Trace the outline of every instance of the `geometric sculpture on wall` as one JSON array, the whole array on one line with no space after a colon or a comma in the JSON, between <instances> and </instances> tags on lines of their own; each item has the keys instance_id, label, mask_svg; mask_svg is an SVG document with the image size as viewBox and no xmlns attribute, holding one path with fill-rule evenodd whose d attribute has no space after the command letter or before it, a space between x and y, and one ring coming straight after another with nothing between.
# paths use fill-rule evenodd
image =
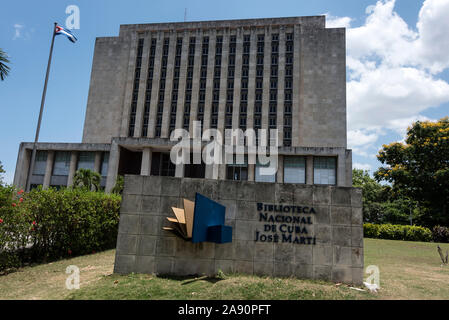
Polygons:
<instances>
[{"instance_id":1,"label":"geometric sculpture on wall","mask_svg":"<svg viewBox=\"0 0 449 320\"><path fill-rule=\"evenodd\" d=\"M183 198L184 209L172 207L175 218L166 218L170 223L170 227L164 227L163 229L172 232L186 240L189 240L194 243L206 242L223 243L232 242L232 227L224 225L225 221L225 217L226 207L196 192L195 199L195 203Z\"/></svg>"}]
</instances>

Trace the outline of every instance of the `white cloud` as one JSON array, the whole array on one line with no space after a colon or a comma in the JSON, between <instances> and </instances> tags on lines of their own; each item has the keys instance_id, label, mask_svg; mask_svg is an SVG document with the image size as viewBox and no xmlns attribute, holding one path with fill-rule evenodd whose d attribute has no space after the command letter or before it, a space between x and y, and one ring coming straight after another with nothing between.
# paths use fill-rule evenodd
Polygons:
<instances>
[{"instance_id":1,"label":"white cloud","mask_svg":"<svg viewBox=\"0 0 449 320\"><path fill-rule=\"evenodd\" d=\"M328 13L323 14L326 16L326 28L349 28L352 20L352 18L348 17L337 17L333 16Z\"/></svg>"},{"instance_id":2,"label":"white cloud","mask_svg":"<svg viewBox=\"0 0 449 320\"><path fill-rule=\"evenodd\" d=\"M14 28L15 30L14 34L13 39L14 40L18 39L22 37L22 30L24 27L24 25L18 24L14 24Z\"/></svg>"},{"instance_id":3,"label":"white cloud","mask_svg":"<svg viewBox=\"0 0 449 320\"><path fill-rule=\"evenodd\" d=\"M436 73L440 72L449 66L449 38L448 34L449 28L449 0L426 0L423 5L420 11L417 26L419 32L420 38L415 44L418 58L423 66L429 68L431 72Z\"/></svg>"},{"instance_id":4,"label":"white cloud","mask_svg":"<svg viewBox=\"0 0 449 320\"><path fill-rule=\"evenodd\" d=\"M348 144L353 150L355 154L367 156L381 136L387 134L389 129L404 136L408 126L415 120L429 120L420 113L434 107L449 102L449 84L438 77L439 73L449 67L449 0L425 0L420 11L416 31L409 27L405 21L394 11L395 0L380 0L374 5L366 8L367 18L361 26L351 28L351 19L347 17L334 17L327 14L329 21L328 26L341 26L347 28L347 62L348 72L347 95L348 119Z\"/></svg>"},{"instance_id":5,"label":"white cloud","mask_svg":"<svg viewBox=\"0 0 449 320\"><path fill-rule=\"evenodd\" d=\"M353 165L353 169L358 169L370 171L372 168L373 167L369 164L354 163Z\"/></svg>"}]
</instances>

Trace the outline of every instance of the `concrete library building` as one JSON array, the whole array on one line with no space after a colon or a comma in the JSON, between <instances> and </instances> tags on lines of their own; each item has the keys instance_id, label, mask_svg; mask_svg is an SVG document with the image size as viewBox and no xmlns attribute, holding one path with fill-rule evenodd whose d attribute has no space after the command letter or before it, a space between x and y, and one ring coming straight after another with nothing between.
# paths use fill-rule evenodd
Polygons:
<instances>
[{"instance_id":1,"label":"concrete library building","mask_svg":"<svg viewBox=\"0 0 449 320\"><path fill-rule=\"evenodd\" d=\"M102 174L101 186L107 192L113 190L118 175L126 175L116 259L116 272L149 272L184 274L186 265L196 272L213 273L215 269L279 275L298 274L310 278L321 278L361 283L363 261L361 223L361 194L352 187L352 151L347 149L345 28L326 28L324 16L121 25L118 37L100 37L96 39L82 143L38 143L35 163L30 182L33 188L42 184L43 188L71 186L76 171L83 167ZM172 136L179 129L194 137L199 126L200 134L213 128L227 139L229 130L243 132L254 129L256 146L266 147L259 132L268 130L268 146L276 145L277 169L273 174L262 174L266 164L249 161L247 148L242 149L243 160L238 163L173 162L170 151L180 142ZM232 244L191 247L163 232L161 216L169 214L170 206L182 206L182 198L194 198L191 190L201 190L206 196L225 204L233 231ZM313 206L314 217L313 238L304 246L290 243L278 250L276 243L261 243L265 214L281 203L297 206ZM22 187L26 185L33 144L25 142L20 145L14 181L15 185ZM149 214L142 214L145 210L155 213L156 229L151 232L144 227ZM144 198L151 196L158 200L148 209ZM200 250L205 256L193 263L196 250ZM261 215L250 219L247 214L254 211ZM143 237L155 237L154 242L143 242ZM255 204L253 209L239 207Z\"/></svg>"}]
</instances>

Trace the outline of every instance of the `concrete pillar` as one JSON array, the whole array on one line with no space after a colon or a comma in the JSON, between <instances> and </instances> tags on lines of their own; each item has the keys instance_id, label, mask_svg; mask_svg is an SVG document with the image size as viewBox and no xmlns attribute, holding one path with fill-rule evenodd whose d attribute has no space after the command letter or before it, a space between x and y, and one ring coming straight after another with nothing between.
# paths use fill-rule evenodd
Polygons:
<instances>
[{"instance_id":1,"label":"concrete pillar","mask_svg":"<svg viewBox=\"0 0 449 320\"><path fill-rule=\"evenodd\" d=\"M181 60L180 73L178 91L177 109L176 116L176 128L179 129L183 128L183 121L185 101L186 75L187 71L187 67L189 48L189 41L190 33L185 30L183 37L182 49L181 56Z\"/></svg>"},{"instance_id":2,"label":"concrete pillar","mask_svg":"<svg viewBox=\"0 0 449 320\"><path fill-rule=\"evenodd\" d=\"M102 153L101 151L97 151L95 154L94 171L98 173L101 173L101 167Z\"/></svg>"},{"instance_id":3,"label":"concrete pillar","mask_svg":"<svg viewBox=\"0 0 449 320\"><path fill-rule=\"evenodd\" d=\"M225 113L227 94L227 82L229 62L229 45L230 35L228 30L223 30L222 54L221 70L220 79L219 107L218 119L217 128L222 134L223 140L225 136L224 132L225 124ZM221 177L221 173L219 176Z\"/></svg>"},{"instance_id":4,"label":"concrete pillar","mask_svg":"<svg viewBox=\"0 0 449 320\"><path fill-rule=\"evenodd\" d=\"M255 164L248 164L248 181L255 181Z\"/></svg>"},{"instance_id":5,"label":"concrete pillar","mask_svg":"<svg viewBox=\"0 0 449 320\"><path fill-rule=\"evenodd\" d=\"M314 175L313 160L313 156L307 156L306 159L306 184L309 185L313 185L314 183Z\"/></svg>"},{"instance_id":6,"label":"concrete pillar","mask_svg":"<svg viewBox=\"0 0 449 320\"><path fill-rule=\"evenodd\" d=\"M51 178L54 161L54 156L55 152L53 151L48 151L47 154L46 170L45 172L43 184L43 189L48 189L48 188L50 185Z\"/></svg>"},{"instance_id":7,"label":"concrete pillar","mask_svg":"<svg viewBox=\"0 0 449 320\"><path fill-rule=\"evenodd\" d=\"M151 44L151 37L147 33L144 38L144 43L142 55L141 70L140 74L138 96L136 114L135 126L134 133L134 137L141 137L142 132L143 118L144 109L145 103L145 99L146 85L148 76L148 72L149 56Z\"/></svg>"},{"instance_id":8,"label":"concrete pillar","mask_svg":"<svg viewBox=\"0 0 449 320\"><path fill-rule=\"evenodd\" d=\"M204 131L210 128L211 117L212 105L212 101L214 77L214 71L216 51L216 29L209 31L209 48L208 55L207 78L206 86L205 105L203 126L202 130Z\"/></svg>"},{"instance_id":9,"label":"concrete pillar","mask_svg":"<svg viewBox=\"0 0 449 320\"><path fill-rule=\"evenodd\" d=\"M116 142L112 141L110 152L109 159L108 169L105 192L110 193L114 187L116 182L118 172L120 157L120 148L119 146Z\"/></svg>"},{"instance_id":10,"label":"concrete pillar","mask_svg":"<svg viewBox=\"0 0 449 320\"><path fill-rule=\"evenodd\" d=\"M305 94L303 90L304 86L302 80L301 71L302 73L300 62L301 64L301 44L300 29L298 25L294 25L294 33L293 37L294 41L293 60L293 69L292 98L292 146L301 146L303 129L304 127L303 112L304 114L303 105L303 101Z\"/></svg>"},{"instance_id":11,"label":"concrete pillar","mask_svg":"<svg viewBox=\"0 0 449 320\"><path fill-rule=\"evenodd\" d=\"M205 179L213 179L213 166L212 164L210 165L205 165Z\"/></svg>"},{"instance_id":12,"label":"concrete pillar","mask_svg":"<svg viewBox=\"0 0 449 320\"><path fill-rule=\"evenodd\" d=\"M190 115L189 130L190 135L193 136L193 121L197 121L197 114L199 93L200 73L201 69L202 47L202 43L203 34L201 30L198 30L195 35L196 39L194 60L193 73L192 92L191 101Z\"/></svg>"},{"instance_id":13,"label":"concrete pillar","mask_svg":"<svg viewBox=\"0 0 449 320\"><path fill-rule=\"evenodd\" d=\"M177 32L171 32L169 38L169 46L167 66L167 70L165 83L164 104L162 123L161 132L161 138L169 138L169 128L171 108L173 87L173 82L174 68L176 52Z\"/></svg>"},{"instance_id":14,"label":"concrete pillar","mask_svg":"<svg viewBox=\"0 0 449 320\"><path fill-rule=\"evenodd\" d=\"M157 117L157 110L159 98L159 93L161 70L161 64L164 36L163 32L159 32L156 34L152 34L152 37L157 39L155 55L153 76L152 85L151 98L149 119L148 130L147 136L151 138L155 137L155 129Z\"/></svg>"},{"instance_id":15,"label":"concrete pillar","mask_svg":"<svg viewBox=\"0 0 449 320\"><path fill-rule=\"evenodd\" d=\"M269 124L269 104L270 96L269 98L270 88L271 62L271 39L272 41L271 34L271 27L265 27L265 33L264 54L264 58L263 81L263 86L262 109L262 129L268 130ZM268 131L267 136L268 138ZM269 141L266 142L269 143Z\"/></svg>"},{"instance_id":16,"label":"concrete pillar","mask_svg":"<svg viewBox=\"0 0 449 320\"><path fill-rule=\"evenodd\" d=\"M341 187L346 186L346 159L345 154L340 153L337 157L336 166L337 164L336 171L336 185Z\"/></svg>"},{"instance_id":17,"label":"concrete pillar","mask_svg":"<svg viewBox=\"0 0 449 320\"><path fill-rule=\"evenodd\" d=\"M248 96L247 119L247 128L254 128L254 117L255 95L256 74L257 44L257 32L253 29L251 29L250 36L250 47L249 66L248 89Z\"/></svg>"},{"instance_id":18,"label":"concrete pillar","mask_svg":"<svg viewBox=\"0 0 449 320\"><path fill-rule=\"evenodd\" d=\"M352 187L352 150L346 150L345 155L346 158L345 161L346 179L345 184L344 186L348 187Z\"/></svg>"},{"instance_id":19,"label":"concrete pillar","mask_svg":"<svg viewBox=\"0 0 449 320\"><path fill-rule=\"evenodd\" d=\"M67 186L67 187L71 187L73 185L73 181L75 173L76 173L76 169L78 157L78 152L76 151L72 151L71 153L71 157L69 171Z\"/></svg>"},{"instance_id":20,"label":"concrete pillar","mask_svg":"<svg viewBox=\"0 0 449 320\"><path fill-rule=\"evenodd\" d=\"M134 82L137 50L138 46L137 33L131 33L130 35L131 39L129 40L131 44L128 63L127 64L126 84L125 95L123 102L123 109L121 126L120 135L122 137L128 137L129 117L131 108L132 94Z\"/></svg>"},{"instance_id":21,"label":"concrete pillar","mask_svg":"<svg viewBox=\"0 0 449 320\"><path fill-rule=\"evenodd\" d=\"M239 127L240 101L241 103L241 86L242 64L243 42L243 29L238 27L236 35L236 46L235 63L234 82L233 103L232 126L233 129L238 129Z\"/></svg>"},{"instance_id":22,"label":"concrete pillar","mask_svg":"<svg viewBox=\"0 0 449 320\"><path fill-rule=\"evenodd\" d=\"M180 178L184 177L184 164L180 164L176 165L175 173L175 177L179 177Z\"/></svg>"},{"instance_id":23,"label":"concrete pillar","mask_svg":"<svg viewBox=\"0 0 449 320\"><path fill-rule=\"evenodd\" d=\"M31 159L31 150L27 150L22 143L20 147L20 150L18 154L17 161L13 184L18 188L21 189L25 189L26 185L26 181L30 165Z\"/></svg>"},{"instance_id":24,"label":"concrete pillar","mask_svg":"<svg viewBox=\"0 0 449 320\"><path fill-rule=\"evenodd\" d=\"M142 158L141 169L141 173L139 173L143 176L149 176L151 172L152 151L152 149L147 147L143 149Z\"/></svg>"},{"instance_id":25,"label":"concrete pillar","mask_svg":"<svg viewBox=\"0 0 449 320\"><path fill-rule=\"evenodd\" d=\"M224 163L222 164L220 164L218 170L218 179L221 180L226 180L226 169L227 165Z\"/></svg>"},{"instance_id":26,"label":"concrete pillar","mask_svg":"<svg viewBox=\"0 0 449 320\"><path fill-rule=\"evenodd\" d=\"M277 120L278 138L278 142L279 146L283 146L284 130L284 112L285 90L285 75L286 49L285 40L286 36L285 34L285 30L282 26L279 31L279 46L278 53L279 51L278 68L278 80L277 103Z\"/></svg>"}]
</instances>

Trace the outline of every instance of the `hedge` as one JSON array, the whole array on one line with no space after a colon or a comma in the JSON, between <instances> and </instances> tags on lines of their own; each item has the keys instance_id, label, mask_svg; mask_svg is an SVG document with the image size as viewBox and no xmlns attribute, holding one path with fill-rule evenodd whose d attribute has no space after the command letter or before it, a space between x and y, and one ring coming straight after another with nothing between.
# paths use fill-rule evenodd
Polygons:
<instances>
[{"instance_id":1,"label":"hedge","mask_svg":"<svg viewBox=\"0 0 449 320\"><path fill-rule=\"evenodd\" d=\"M118 230L119 212L121 199L119 195L85 191L78 189L64 189L59 191L51 188L44 190L38 188L28 193L18 192L11 187L0 187L0 271L13 267L18 267L27 263L54 260L66 257L87 254L115 247Z\"/></svg>"},{"instance_id":2,"label":"hedge","mask_svg":"<svg viewBox=\"0 0 449 320\"><path fill-rule=\"evenodd\" d=\"M373 238L395 240L429 242L433 240L432 231L427 228L419 226L400 225L384 224L381 225L368 223L364 225L364 237L369 238Z\"/></svg>"}]
</instances>

